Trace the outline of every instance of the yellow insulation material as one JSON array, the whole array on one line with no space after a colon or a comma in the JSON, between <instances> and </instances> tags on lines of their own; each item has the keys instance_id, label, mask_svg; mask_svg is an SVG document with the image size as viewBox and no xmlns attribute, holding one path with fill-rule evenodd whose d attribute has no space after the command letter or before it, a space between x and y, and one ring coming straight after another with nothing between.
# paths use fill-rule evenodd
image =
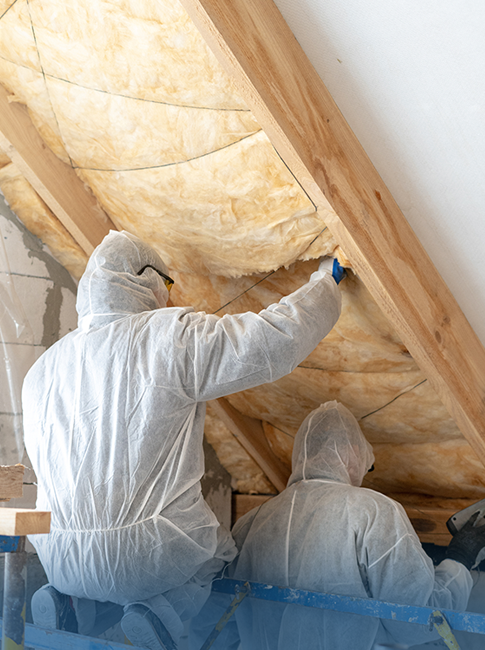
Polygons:
<instances>
[{"instance_id":1,"label":"yellow insulation material","mask_svg":"<svg viewBox=\"0 0 485 650\"><path fill-rule=\"evenodd\" d=\"M11 208L23 222L28 229L42 240L48 246L57 260L76 278L80 278L87 263L87 256L61 223L52 213L43 201L14 165L10 164L0 169L0 189Z\"/></svg>"},{"instance_id":2,"label":"yellow insulation material","mask_svg":"<svg viewBox=\"0 0 485 650\"><path fill-rule=\"evenodd\" d=\"M319 213L279 156L177 0L28 0L0 0L0 82L8 89L12 100L24 103L47 145L87 183L117 227L133 232L157 248L177 281L172 292L173 303L220 315L251 310L257 312L303 284L318 265L317 258L324 254L338 255L343 264L350 264L325 224L328 213ZM243 413L263 420L265 433L275 454L289 467L294 434L305 416L322 402L336 398L350 408L376 449L376 469L366 484L390 493L419 493L445 497L479 498L484 496L483 468L409 353L360 280L351 271L342 286L343 314L333 331L291 375L273 383L229 397L232 404ZM31 231L40 237L74 276L79 277L87 260L84 253L12 164L0 154L0 186L11 206ZM240 492L275 492L263 473L209 408L205 433Z\"/></svg>"}]
</instances>

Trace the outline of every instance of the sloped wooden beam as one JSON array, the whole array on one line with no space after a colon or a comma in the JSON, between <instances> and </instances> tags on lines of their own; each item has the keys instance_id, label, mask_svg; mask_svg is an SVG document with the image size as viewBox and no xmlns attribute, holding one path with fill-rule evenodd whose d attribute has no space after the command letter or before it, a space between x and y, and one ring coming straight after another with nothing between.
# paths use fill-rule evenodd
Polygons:
<instances>
[{"instance_id":1,"label":"sloped wooden beam","mask_svg":"<svg viewBox=\"0 0 485 650\"><path fill-rule=\"evenodd\" d=\"M261 421L244 415L237 411L224 397L209 402L215 413L227 427L266 475L279 492L285 489L290 473L280 460L276 456L271 449L265 435Z\"/></svg>"},{"instance_id":2,"label":"sloped wooden beam","mask_svg":"<svg viewBox=\"0 0 485 650\"><path fill-rule=\"evenodd\" d=\"M478 456L485 464L485 350L360 144L276 7L271 0L180 0L220 62L229 74L280 155L316 205L353 266L416 360Z\"/></svg>"},{"instance_id":3,"label":"sloped wooden beam","mask_svg":"<svg viewBox=\"0 0 485 650\"><path fill-rule=\"evenodd\" d=\"M33 187L86 253L90 255L110 229L117 229L98 204L95 198L78 177L73 168L61 161L45 144L32 122L25 106L18 103L9 103L7 91L0 84L0 147L18 168Z\"/></svg>"}]
</instances>

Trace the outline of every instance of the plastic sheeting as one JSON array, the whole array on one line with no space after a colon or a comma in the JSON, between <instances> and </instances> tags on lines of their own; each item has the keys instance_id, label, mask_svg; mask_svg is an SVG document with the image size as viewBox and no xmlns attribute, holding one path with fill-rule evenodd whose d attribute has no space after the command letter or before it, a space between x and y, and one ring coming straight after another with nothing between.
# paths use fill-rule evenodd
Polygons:
<instances>
[{"instance_id":1,"label":"plastic sheeting","mask_svg":"<svg viewBox=\"0 0 485 650\"><path fill-rule=\"evenodd\" d=\"M9 465L18 463L23 459L24 453L22 422L21 391L23 379L27 371L35 360L35 354L33 346L33 334L14 286L4 243L4 238L0 228L0 389L0 464Z\"/></svg>"}]
</instances>

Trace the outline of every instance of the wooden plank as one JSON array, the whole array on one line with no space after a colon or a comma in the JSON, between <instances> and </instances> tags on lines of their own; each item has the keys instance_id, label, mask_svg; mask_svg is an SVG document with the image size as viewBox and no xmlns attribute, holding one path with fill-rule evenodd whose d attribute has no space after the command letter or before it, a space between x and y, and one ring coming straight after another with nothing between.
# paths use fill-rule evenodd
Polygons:
<instances>
[{"instance_id":1,"label":"wooden plank","mask_svg":"<svg viewBox=\"0 0 485 650\"><path fill-rule=\"evenodd\" d=\"M261 421L244 415L238 412L226 399L222 398L209 402L214 411L240 443L260 467L277 490L281 492L286 486L290 473L284 465L272 451L266 438Z\"/></svg>"},{"instance_id":2,"label":"wooden plank","mask_svg":"<svg viewBox=\"0 0 485 650\"><path fill-rule=\"evenodd\" d=\"M9 103L7 90L0 84L0 146L22 173L86 253L90 255L110 229L116 228L94 197L70 166L61 161L46 145L31 121L26 107L18 103Z\"/></svg>"},{"instance_id":3,"label":"wooden plank","mask_svg":"<svg viewBox=\"0 0 485 650\"><path fill-rule=\"evenodd\" d=\"M357 272L383 311L398 331L403 341L437 392L453 418L481 460L485 463L485 350L401 212L396 203L282 17L272 0L182 0L183 5L244 98L280 155L312 199Z\"/></svg>"},{"instance_id":4,"label":"wooden plank","mask_svg":"<svg viewBox=\"0 0 485 650\"><path fill-rule=\"evenodd\" d=\"M0 535L18 535L41 534L50 532L51 513L46 511L39 511L32 509L18 509L5 507L0 509Z\"/></svg>"},{"instance_id":5,"label":"wooden plank","mask_svg":"<svg viewBox=\"0 0 485 650\"><path fill-rule=\"evenodd\" d=\"M18 498L23 496L23 479L25 467L21 464L9 466L0 466L0 501L7 501L13 498Z\"/></svg>"},{"instance_id":6,"label":"wooden plank","mask_svg":"<svg viewBox=\"0 0 485 650\"><path fill-rule=\"evenodd\" d=\"M254 508L258 507L267 501L275 495L263 495L257 494L253 495L247 494L239 494L233 493L232 498L232 525L234 525L238 519Z\"/></svg>"}]
</instances>

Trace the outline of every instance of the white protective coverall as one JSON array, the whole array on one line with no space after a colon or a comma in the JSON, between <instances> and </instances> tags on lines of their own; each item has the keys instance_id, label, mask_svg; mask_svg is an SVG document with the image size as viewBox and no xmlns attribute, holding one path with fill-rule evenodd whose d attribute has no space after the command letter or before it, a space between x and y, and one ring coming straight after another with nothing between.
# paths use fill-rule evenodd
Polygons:
<instances>
[{"instance_id":1,"label":"white protective coverall","mask_svg":"<svg viewBox=\"0 0 485 650\"><path fill-rule=\"evenodd\" d=\"M201 495L200 479L204 472L203 435L206 401L278 379L293 370L332 328L340 314L340 293L330 273L318 270L307 284L259 314L249 313L219 317L187 308L165 308L168 292L161 277L151 267L136 275L147 263L167 274L165 265L153 249L128 233L111 232L92 255L77 290L78 328L47 350L28 373L23 388L25 444L38 480L37 509L52 511L51 534L31 537L50 582L58 591L72 596L122 604L142 602L156 612L176 641L183 629L181 621L200 609L210 590L210 579L237 553L231 535L222 528Z\"/></svg>"},{"instance_id":2,"label":"white protective coverall","mask_svg":"<svg viewBox=\"0 0 485 650\"><path fill-rule=\"evenodd\" d=\"M435 570L431 559L426 555L402 506L384 495L359 486L374 460L372 449L351 412L338 402L328 402L311 413L304 421L296 435L292 460L293 470L286 489L279 495L243 516L232 531L241 554L228 569L231 577L293 588L439 608L465 609L472 586L471 573L461 564L447 558ZM246 599L237 610L236 617L242 650L371 650L376 642L416 644L437 638L437 633L430 633L422 626L385 621L374 618Z\"/></svg>"}]
</instances>

